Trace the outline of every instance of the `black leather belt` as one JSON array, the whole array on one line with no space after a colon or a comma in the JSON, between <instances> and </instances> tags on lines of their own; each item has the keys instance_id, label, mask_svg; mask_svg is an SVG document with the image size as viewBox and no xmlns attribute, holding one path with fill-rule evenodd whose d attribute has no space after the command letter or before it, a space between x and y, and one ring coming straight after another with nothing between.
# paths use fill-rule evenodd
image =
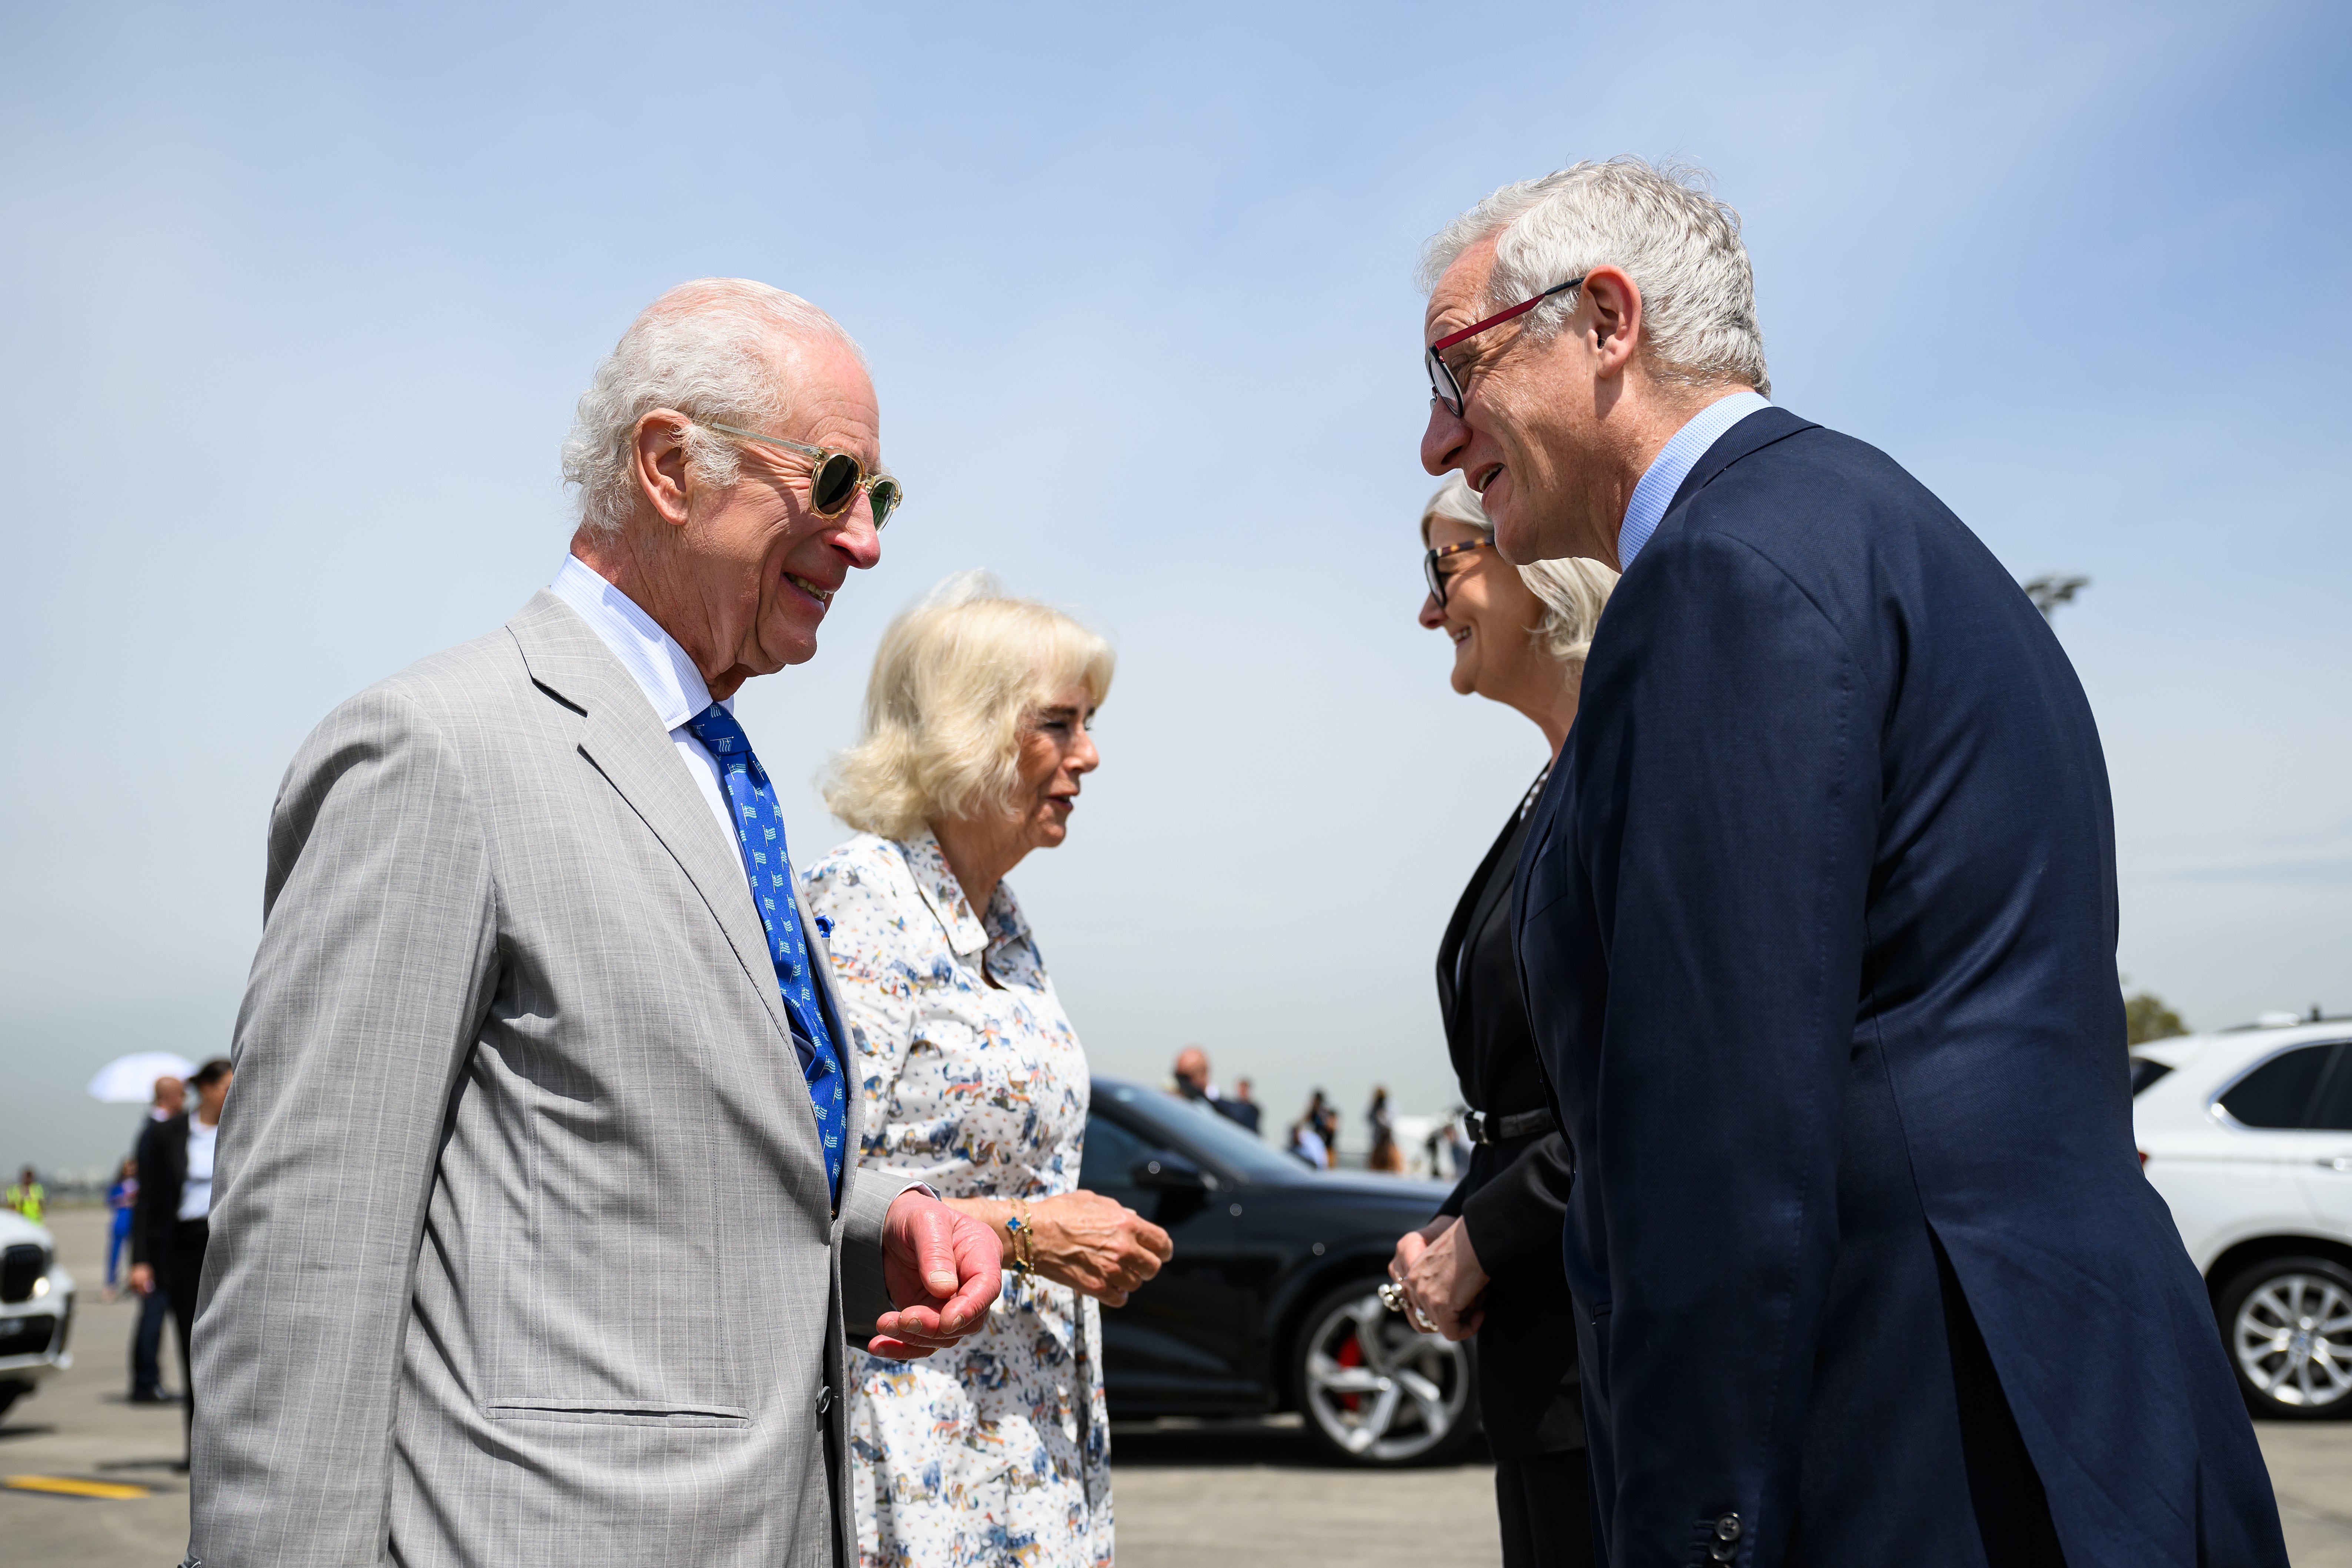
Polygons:
<instances>
[{"instance_id":1,"label":"black leather belt","mask_svg":"<svg viewBox=\"0 0 2352 1568\"><path fill-rule=\"evenodd\" d=\"M1465 1111L1463 1120L1467 1136L1475 1144L1493 1144L1553 1130L1557 1124L1551 1111L1546 1108L1533 1110L1499 1116L1471 1110Z\"/></svg>"}]
</instances>

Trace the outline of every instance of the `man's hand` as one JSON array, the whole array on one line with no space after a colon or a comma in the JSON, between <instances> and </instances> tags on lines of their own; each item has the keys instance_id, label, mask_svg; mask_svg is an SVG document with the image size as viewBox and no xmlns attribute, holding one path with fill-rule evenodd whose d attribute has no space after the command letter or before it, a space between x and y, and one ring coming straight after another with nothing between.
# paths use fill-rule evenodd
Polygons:
<instances>
[{"instance_id":1,"label":"man's hand","mask_svg":"<svg viewBox=\"0 0 2352 1568\"><path fill-rule=\"evenodd\" d=\"M129 1271L128 1282L132 1291L142 1297L151 1294L154 1288L153 1269L149 1264L134 1264Z\"/></svg>"},{"instance_id":2,"label":"man's hand","mask_svg":"<svg viewBox=\"0 0 2352 1568\"><path fill-rule=\"evenodd\" d=\"M1488 1280L1461 1219L1454 1219L1419 1247L1401 1277L1408 1301L1408 1316L1417 1329L1436 1331L1450 1341L1462 1341L1473 1335L1483 1322L1484 1311L1477 1307ZM1405 1257L1408 1243L1433 1227L1424 1227L1424 1232L1401 1239L1391 1268L1392 1276Z\"/></svg>"},{"instance_id":3,"label":"man's hand","mask_svg":"<svg viewBox=\"0 0 2352 1568\"><path fill-rule=\"evenodd\" d=\"M918 1359L951 1345L981 1327L1000 1290L1000 1246L992 1229L953 1210L936 1199L909 1189L893 1201L883 1225L884 1282L897 1310L882 1314L867 1350L887 1359Z\"/></svg>"}]
</instances>

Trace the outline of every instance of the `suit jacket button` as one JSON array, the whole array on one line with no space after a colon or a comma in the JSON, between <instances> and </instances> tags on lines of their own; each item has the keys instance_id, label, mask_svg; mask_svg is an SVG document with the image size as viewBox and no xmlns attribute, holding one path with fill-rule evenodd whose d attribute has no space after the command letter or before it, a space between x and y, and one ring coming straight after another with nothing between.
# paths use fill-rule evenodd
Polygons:
<instances>
[{"instance_id":1,"label":"suit jacket button","mask_svg":"<svg viewBox=\"0 0 2352 1568\"><path fill-rule=\"evenodd\" d=\"M1735 1542L1740 1538L1742 1531L1741 1522L1736 1512L1727 1512L1716 1520L1715 1533L1718 1541L1727 1543Z\"/></svg>"},{"instance_id":2,"label":"suit jacket button","mask_svg":"<svg viewBox=\"0 0 2352 1568\"><path fill-rule=\"evenodd\" d=\"M821 1387L815 1402L815 1411L821 1416L825 1415L829 1411L833 1399L833 1392L828 1384Z\"/></svg>"}]
</instances>

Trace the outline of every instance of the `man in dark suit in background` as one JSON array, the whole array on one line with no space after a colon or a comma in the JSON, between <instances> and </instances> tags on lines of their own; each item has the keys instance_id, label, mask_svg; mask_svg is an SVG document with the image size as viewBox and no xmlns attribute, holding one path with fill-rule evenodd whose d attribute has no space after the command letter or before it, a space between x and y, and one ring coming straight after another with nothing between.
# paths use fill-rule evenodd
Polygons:
<instances>
[{"instance_id":1,"label":"man in dark suit in background","mask_svg":"<svg viewBox=\"0 0 2352 1568\"><path fill-rule=\"evenodd\" d=\"M143 1298L160 1293L166 1299L175 1328L183 1382L184 1428L192 1431L195 1392L191 1352L192 1332L207 1244L219 1121L234 1073L227 1059L215 1058L199 1068L187 1081L197 1100L193 1111L175 1114L143 1130L134 1155L141 1178L132 1227L131 1285Z\"/></svg>"},{"instance_id":2,"label":"man in dark suit in background","mask_svg":"<svg viewBox=\"0 0 2352 1568\"><path fill-rule=\"evenodd\" d=\"M149 1288L139 1293L140 1314L133 1333L131 1354L131 1387L128 1401L133 1404L161 1404L170 1402L162 1391L160 1358L163 1326L171 1314L170 1299L151 1268ZM167 1074L154 1080L152 1101L132 1151L134 1164L151 1129L182 1114L185 1094L183 1079ZM139 1254L139 1212L134 1196L131 1238L133 1291L138 1291L135 1270ZM184 1363L181 1374L184 1384L187 1373Z\"/></svg>"},{"instance_id":3,"label":"man in dark suit in background","mask_svg":"<svg viewBox=\"0 0 2352 1568\"><path fill-rule=\"evenodd\" d=\"M2272 1493L2199 1279L2134 1155L2116 943L2112 812L2088 701L2044 621L1979 541L1886 456L1772 406L1738 216L1677 174L1620 159L1504 188L1431 242L1424 342L1434 396L1422 455L1429 472L1464 471L1514 563L1583 554L1624 571L1592 647L1577 723L1531 824L1514 901L1522 982L1577 1165L1565 1249L1582 1362L1599 1534L1612 1563L1792 1563L1821 1567L2285 1563Z\"/></svg>"}]
</instances>

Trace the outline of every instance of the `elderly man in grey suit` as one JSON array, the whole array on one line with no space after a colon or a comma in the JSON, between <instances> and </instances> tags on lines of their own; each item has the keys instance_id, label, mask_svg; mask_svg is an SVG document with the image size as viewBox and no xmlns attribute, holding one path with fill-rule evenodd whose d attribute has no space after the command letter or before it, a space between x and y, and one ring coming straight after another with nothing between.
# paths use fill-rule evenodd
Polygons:
<instances>
[{"instance_id":1,"label":"elderly man in grey suit","mask_svg":"<svg viewBox=\"0 0 2352 1568\"><path fill-rule=\"evenodd\" d=\"M871 567L898 486L878 469L877 405L856 345L814 306L761 284L710 279L673 289L635 321L583 398L565 457L582 519L557 580L498 632L425 660L343 704L305 742L284 780L271 822L263 936L239 1019L199 1322L190 1559L211 1568L264 1564L835 1564L854 1557L841 1387L846 1331L870 1322L877 1353L920 1356L977 1328L998 1290L997 1241L921 1188L856 1170L858 1102L822 937L800 904L772 791L729 700L746 679L809 659L827 605L851 569Z\"/></svg>"}]
</instances>

